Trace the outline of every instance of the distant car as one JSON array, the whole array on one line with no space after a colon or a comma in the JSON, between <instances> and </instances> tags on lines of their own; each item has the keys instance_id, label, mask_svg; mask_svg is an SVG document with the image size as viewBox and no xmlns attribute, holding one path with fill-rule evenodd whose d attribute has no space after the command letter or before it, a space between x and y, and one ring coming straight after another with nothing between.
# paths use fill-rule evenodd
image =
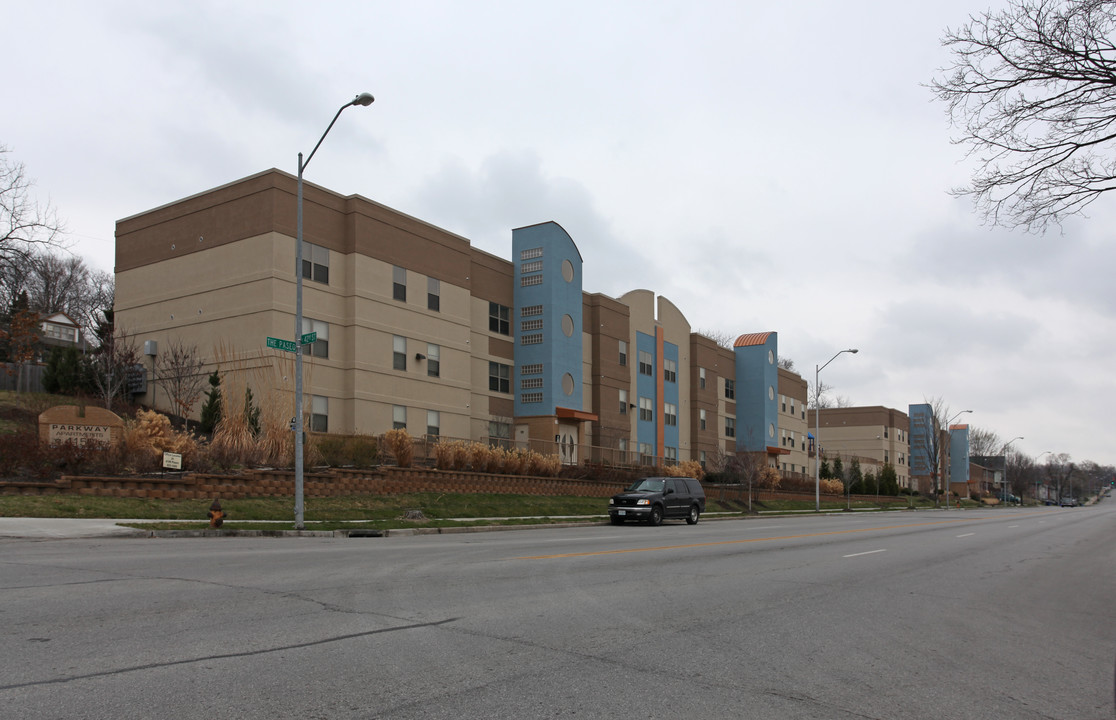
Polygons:
<instances>
[{"instance_id":1,"label":"distant car","mask_svg":"<svg viewBox=\"0 0 1116 720\"><path fill-rule=\"evenodd\" d=\"M1060 506L1065 507L1076 507L1078 504L1077 500L1073 497L1063 497L1060 502Z\"/></svg>"},{"instance_id":2,"label":"distant car","mask_svg":"<svg viewBox=\"0 0 1116 720\"><path fill-rule=\"evenodd\" d=\"M699 481L692 478L651 477L638 480L623 492L609 499L609 514L611 522L618 525L630 519L647 522L652 525L661 525L663 518L685 518L688 524L696 524L706 505L705 493Z\"/></svg>"}]
</instances>

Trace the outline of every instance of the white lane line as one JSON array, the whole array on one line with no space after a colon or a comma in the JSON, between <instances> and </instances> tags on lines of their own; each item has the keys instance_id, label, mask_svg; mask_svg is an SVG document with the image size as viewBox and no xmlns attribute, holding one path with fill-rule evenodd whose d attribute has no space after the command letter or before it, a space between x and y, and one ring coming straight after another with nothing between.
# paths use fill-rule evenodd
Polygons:
<instances>
[{"instance_id":1,"label":"white lane line","mask_svg":"<svg viewBox=\"0 0 1116 720\"><path fill-rule=\"evenodd\" d=\"M1016 528L1020 526L1018 525L1011 525L1007 527L1010 528Z\"/></svg>"},{"instance_id":2,"label":"white lane line","mask_svg":"<svg viewBox=\"0 0 1116 720\"><path fill-rule=\"evenodd\" d=\"M886 552L886 549L881 549L877 550L845 555L842 557L849 558L878 553Z\"/></svg>"},{"instance_id":3,"label":"white lane line","mask_svg":"<svg viewBox=\"0 0 1116 720\"><path fill-rule=\"evenodd\" d=\"M976 534L974 533L965 533L967 534L962 534L954 537L961 538L972 536Z\"/></svg>"}]
</instances>

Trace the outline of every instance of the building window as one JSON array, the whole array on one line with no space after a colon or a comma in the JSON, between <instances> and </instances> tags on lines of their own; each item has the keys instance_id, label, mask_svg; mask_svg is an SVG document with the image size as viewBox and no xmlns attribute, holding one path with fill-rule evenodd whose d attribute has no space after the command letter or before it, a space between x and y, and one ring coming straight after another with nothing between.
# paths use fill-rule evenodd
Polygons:
<instances>
[{"instance_id":1,"label":"building window","mask_svg":"<svg viewBox=\"0 0 1116 720\"><path fill-rule=\"evenodd\" d=\"M543 319L533 319L529 320L521 320L521 332L540 330L543 328Z\"/></svg>"},{"instance_id":2,"label":"building window","mask_svg":"<svg viewBox=\"0 0 1116 720\"><path fill-rule=\"evenodd\" d=\"M736 422L735 418L729 418L725 417L725 433L726 437L736 437Z\"/></svg>"},{"instance_id":3,"label":"building window","mask_svg":"<svg viewBox=\"0 0 1116 720\"><path fill-rule=\"evenodd\" d=\"M779 395L781 405L781 409L783 412L787 412L786 396L782 394Z\"/></svg>"},{"instance_id":4,"label":"building window","mask_svg":"<svg viewBox=\"0 0 1116 720\"><path fill-rule=\"evenodd\" d=\"M529 378L521 378L521 389L539 389L543 387L544 383L544 379L540 377L533 377Z\"/></svg>"},{"instance_id":5,"label":"building window","mask_svg":"<svg viewBox=\"0 0 1116 720\"><path fill-rule=\"evenodd\" d=\"M302 278L329 285L329 249L303 241L302 248Z\"/></svg>"},{"instance_id":6,"label":"building window","mask_svg":"<svg viewBox=\"0 0 1116 720\"><path fill-rule=\"evenodd\" d=\"M700 430L706 430L707 426L707 411L704 409L699 409L699 426Z\"/></svg>"},{"instance_id":7,"label":"building window","mask_svg":"<svg viewBox=\"0 0 1116 720\"><path fill-rule=\"evenodd\" d=\"M440 312L440 280L433 278L428 278L428 309L436 312Z\"/></svg>"},{"instance_id":8,"label":"building window","mask_svg":"<svg viewBox=\"0 0 1116 720\"><path fill-rule=\"evenodd\" d=\"M313 332L317 333L316 340L311 344L304 346L306 353L313 357L324 358L328 358L329 352L329 324L323 321L315 320L309 318L303 317L302 328L302 334Z\"/></svg>"},{"instance_id":9,"label":"building window","mask_svg":"<svg viewBox=\"0 0 1116 720\"><path fill-rule=\"evenodd\" d=\"M673 463L677 463L678 455L677 448L667 446L663 449L665 454L664 456L666 460Z\"/></svg>"},{"instance_id":10,"label":"building window","mask_svg":"<svg viewBox=\"0 0 1116 720\"><path fill-rule=\"evenodd\" d=\"M638 372L643 375L649 376L653 376L653 357L651 353L644 351L639 351L638 353L639 367Z\"/></svg>"},{"instance_id":11,"label":"building window","mask_svg":"<svg viewBox=\"0 0 1116 720\"><path fill-rule=\"evenodd\" d=\"M639 397L639 420L644 421L653 421L653 404L651 398Z\"/></svg>"},{"instance_id":12,"label":"building window","mask_svg":"<svg viewBox=\"0 0 1116 720\"><path fill-rule=\"evenodd\" d=\"M529 262L526 262L521 265L521 273L537 273L542 271L543 267L542 259Z\"/></svg>"},{"instance_id":13,"label":"building window","mask_svg":"<svg viewBox=\"0 0 1116 720\"><path fill-rule=\"evenodd\" d=\"M527 345L542 344L543 340L543 336L540 332L536 334L521 335L521 345Z\"/></svg>"},{"instance_id":14,"label":"building window","mask_svg":"<svg viewBox=\"0 0 1116 720\"><path fill-rule=\"evenodd\" d=\"M677 364L674 360L666 359L664 361L664 379L666 382L677 383Z\"/></svg>"},{"instance_id":15,"label":"building window","mask_svg":"<svg viewBox=\"0 0 1116 720\"><path fill-rule=\"evenodd\" d=\"M440 377L440 345L427 343L427 373L429 377Z\"/></svg>"},{"instance_id":16,"label":"building window","mask_svg":"<svg viewBox=\"0 0 1116 720\"><path fill-rule=\"evenodd\" d=\"M543 256L543 248L541 247L522 250L520 260L526 260L541 257Z\"/></svg>"},{"instance_id":17,"label":"building window","mask_svg":"<svg viewBox=\"0 0 1116 720\"><path fill-rule=\"evenodd\" d=\"M629 401L628 400L628 391L625 389L619 389L619 410L620 414L627 414Z\"/></svg>"},{"instance_id":18,"label":"building window","mask_svg":"<svg viewBox=\"0 0 1116 720\"><path fill-rule=\"evenodd\" d=\"M508 446L511 438L511 424L503 422L490 421L488 427L489 440L490 444L504 447Z\"/></svg>"},{"instance_id":19,"label":"building window","mask_svg":"<svg viewBox=\"0 0 1116 720\"><path fill-rule=\"evenodd\" d=\"M393 299L399 301L406 302L406 270L398 266L393 266Z\"/></svg>"},{"instance_id":20,"label":"building window","mask_svg":"<svg viewBox=\"0 0 1116 720\"><path fill-rule=\"evenodd\" d=\"M735 399L735 381L731 379L725 378L725 399Z\"/></svg>"},{"instance_id":21,"label":"building window","mask_svg":"<svg viewBox=\"0 0 1116 720\"><path fill-rule=\"evenodd\" d=\"M699 454L699 464L704 470L706 466L706 451L702 450Z\"/></svg>"},{"instance_id":22,"label":"building window","mask_svg":"<svg viewBox=\"0 0 1116 720\"><path fill-rule=\"evenodd\" d=\"M628 349L628 343L625 341L619 341L619 363L622 367L627 365Z\"/></svg>"},{"instance_id":23,"label":"building window","mask_svg":"<svg viewBox=\"0 0 1116 720\"><path fill-rule=\"evenodd\" d=\"M543 398L543 394L539 392L533 392L531 393L523 393L521 396L521 402L525 404L541 403Z\"/></svg>"},{"instance_id":24,"label":"building window","mask_svg":"<svg viewBox=\"0 0 1116 720\"><path fill-rule=\"evenodd\" d=\"M521 276L521 287L525 287L537 285L541 285L543 282L543 275L539 274L535 274L531 275L525 275Z\"/></svg>"},{"instance_id":25,"label":"building window","mask_svg":"<svg viewBox=\"0 0 1116 720\"><path fill-rule=\"evenodd\" d=\"M406 342L406 338L401 336L393 336L393 369L398 370L407 370Z\"/></svg>"},{"instance_id":26,"label":"building window","mask_svg":"<svg viewBox=\"0 0 1116 720\"><path fill-rule=\"evenodd\" d=\"M706 372L705 368L699 367L699 389L706 389Z\"/></svg>"},{"instance_id":27,"label":"building window","mask_svg":"<svg viewBox=\"0 0 1116 720\"><path fill-rule=\"evenodd\" d=\"M489 388L491 392L510 393L510 382L511 368L509 365L493 362L489 362Z\"/></svg>"},{"instance_id":28,"label":"building window","mask_svg":"<svg viewBox=\"0 0 1116 720\"><path fill-rule=\"evenodd\" d=\"M543 370L543 364L539 363L534 363L528 364L522 366L520 371L522 375L537 374L542 374Z\"/></svg>"},{"instance_id":29,"label":"building window","mask_svg":"<svg viewBox=\"0 0 1116 720\"><path fill-rule=\"evenodd\" d=\"M407 424L407 409L405 406L393 405L392 413L393 415L393 421L392 425L393 429L399 429L406 430Z\"/></svg>"},{"instance_id":30,"label":"building window","mask_svg":"<svg viewBox=\"0 0 1116 720\"><path fill-rule=\"evenodd\" d=\"M654 465L654 459L652 445L648 443L639 443L640 464L650 465Z\"/></svg>"},{"instance_id":31,"label":"building window","mask_svg":"<svg viewBox=\"0 0 1116 720\"><path fill-rule=\"evenodd\" d=\"M664 403L664 422L666 426L677 426L677 406L670 403Z\"/></svg>"},{"instance_id":32,"label":"building window","mask_svg":"<svg viewBox=\"0 0 1116 720\"><path fill-rule=\"evenodd\" d=\"M520 314L521 317L531 317L543 315L543 305L531 305L529 306L525 306L521 309Z\"/></svg>"},{"instance_id":33,"label":"building window","mask_svg":"<svg viewBox=\"0 0 1116 720\"><path fill-rule=\"evenodd\" d=\"M323 433L328 432L328 397L313 395L311 403L311 408L310 427L311 431Z\"/></svg>"},{"instance_id":34,"label":"building window","mask_svg":"<svg viewBox=\"0 0 1116 720\"><path fill-rule=\"evenodd\" d=\"M494 302L490 302L489 314L490 312L489 325L489 331L504 335L510 335L510 308Z\"/></svg>"},{"instance_id":35,"label":"building window","mask_svg":"<svg viewBox=\"0 0 1116 720\"><path fill-rule=\"evenodd\" d=\"M883 436L884 438L888 438L889 433L889 429L887 426L883 426Z\"/></svg>"},{"instance_id":36,"label":"building window","mask_svg":"<svg viewBox=\"0 0 1116 720\"><path fill-rule=\"evenodd\" d=\"M440 411L427 410L427 423L426 434L432 436L436 436L440 435Z\"/></svg>"}]
</instances>

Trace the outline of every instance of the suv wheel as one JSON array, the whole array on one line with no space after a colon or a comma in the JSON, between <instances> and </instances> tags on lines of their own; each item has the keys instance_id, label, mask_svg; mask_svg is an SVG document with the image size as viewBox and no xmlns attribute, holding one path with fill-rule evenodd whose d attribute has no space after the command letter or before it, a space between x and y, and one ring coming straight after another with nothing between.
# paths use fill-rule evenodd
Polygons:
<instances>
[{"instance_id":1,"label":"suv wheel","mask_svg":"<svg viewBox=\"0 0 1116 720\"><path fill-rule=\"evenodd\" d=\"M697 524L699 519L699 509L697 505L692 505L690 509L689 514L687 518L687 523L691 525Z\"/></svg>"},{"instance_id":2,"label":"suv wheel","mask_svg":"<svg viewBox=\"0 0 1116 720\"><path fill-rule=\"evenodd\" d=\"M652 509L648 521L651 526L657 526L661 525L663 518L663 510L661 506L655 505Z\"/></svg>"}]
</instances>

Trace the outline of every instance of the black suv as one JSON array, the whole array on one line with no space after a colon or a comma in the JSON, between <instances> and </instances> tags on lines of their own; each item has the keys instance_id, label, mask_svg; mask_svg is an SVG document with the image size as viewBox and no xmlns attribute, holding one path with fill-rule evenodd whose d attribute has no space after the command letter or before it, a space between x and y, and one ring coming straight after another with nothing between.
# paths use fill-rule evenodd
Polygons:
<instances>
[{"instance_id":1,"label":"black suv","mask_svg":"<svg viewBox=\"0 0 1116 720\"><path fill-rule=\"evenodd\" d=\"M685 518L688 524L696 524L701 513L705 511L706 498L701 484L694 478L651 477L637 480L623 493L613 496L609 502L609 514L611 522L618 525L629 519L644 521L659 526L664 518Z\"/></svg>"}]
</instances>

